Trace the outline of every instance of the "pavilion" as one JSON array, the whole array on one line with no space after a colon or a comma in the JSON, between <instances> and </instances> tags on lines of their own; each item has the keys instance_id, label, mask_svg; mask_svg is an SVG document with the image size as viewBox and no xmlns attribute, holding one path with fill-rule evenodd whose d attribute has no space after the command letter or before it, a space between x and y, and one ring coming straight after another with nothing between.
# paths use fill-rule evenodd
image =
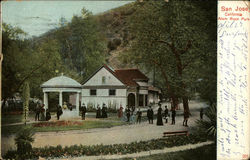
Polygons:
<instances>
[{"instance_id":1,"label":"pavilion","mask_svg":"<svg viewBox=\"0 0 250 160\"><path fill-rule=\"evenodd\" d=\"M45 110L48 109L48 93L52 92L56 92L59 93L59 104L62 108L63 104L63 93L66 92L72 92L76 94L76 109L74 109L71 111L67 110L63 110L63 113L62 118L65 117L69 117L67 118L74 117L75 117L79 115L79 102L80 98L81 90L82 85L73 79L70 78L65 76L62 74L61 76L55 77L43 83L41 86L42 89L44 94L44 100Z\"/></svg>"}]
</instances>

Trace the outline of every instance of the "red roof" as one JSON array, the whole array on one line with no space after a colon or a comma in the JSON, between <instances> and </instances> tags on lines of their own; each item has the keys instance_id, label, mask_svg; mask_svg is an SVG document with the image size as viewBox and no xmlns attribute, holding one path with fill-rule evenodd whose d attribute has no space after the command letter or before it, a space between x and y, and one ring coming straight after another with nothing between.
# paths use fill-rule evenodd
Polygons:
<instances>
[{"instance_id":1,"label":"red roof","mask_svg":"<svg viewBox=\"0 0 250 160\"><path fill-rule=\"evenodd\" d=\"M140 70L136 69L120 69L114 70L110 67L107 65L105 64L101 67L86 80L83 84L84 84L92 77L102 68L104 67L105 68L118 79L124 84L128 86L134 86L132 87L138 86L138 83L137 85L136 80L140 80L147 81L149 80Z\"/></svg>"},{"instance_id":2,"label":"red roof","mask_svg":"<svg viewBox=\"0 0 250 160\"><path fill-rule=\"evenodd\" d=\"M115 74L117 78L121 80L122 82L128 86L138 86L138 83L137 85L136 80L140 80L147 81L149 80L148 77L145 76L140 70L136 69L118 69L114 71Z\"/></svg>"}]
</instances>

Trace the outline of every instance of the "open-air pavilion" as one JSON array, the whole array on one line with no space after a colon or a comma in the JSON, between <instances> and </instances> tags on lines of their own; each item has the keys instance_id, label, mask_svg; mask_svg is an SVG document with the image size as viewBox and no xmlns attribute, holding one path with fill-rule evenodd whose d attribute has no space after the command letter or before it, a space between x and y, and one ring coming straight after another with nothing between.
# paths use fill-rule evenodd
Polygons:
<instances>
[{"instance_id":1,"label":"open-air pavilion","mask_svg":"<svg viewBox=\"0 0 250 160\"><path fill-rule=\"evenodd\" d=\"M65 76L62 74L61 76L55 77L43 83L41 86L42 89L44 94L44 100L45 110L49 108L48 98L48 94L51 92L55 92L59 93L59 100L58 104L62 107L63 105L63 93L68 92L72 92L76 94L76 109L74 109L71 111L67 109L62 111L64 112L63 113L62 118L66 118L75 117L79 116L79 105L81 90L81 84L79 83L75 80Z\"/></svg>"}]
</instances>

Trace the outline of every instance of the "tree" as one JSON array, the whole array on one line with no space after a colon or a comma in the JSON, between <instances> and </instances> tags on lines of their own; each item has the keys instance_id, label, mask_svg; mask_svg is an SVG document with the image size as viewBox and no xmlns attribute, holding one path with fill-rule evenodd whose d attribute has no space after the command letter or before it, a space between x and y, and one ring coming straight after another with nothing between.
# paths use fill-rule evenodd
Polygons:
<instances>
[{"instance_id":1,"label":"tree","mask_svg":"<svg viewBox=\"0 0 250 160\"><path fill-rule=\"evenodd\" d=\"M74 70L77 73L84 79L94 72L96 68L97 68L105 62L105 58L107 50L106 47L106 42L104 36L99 27L98 22L92 13L83 8L81 16L74 16L70 22L58 29L54 33L54 38L58 40L60 46L59 51L61 55L65 65L67 65L70 70Z\"/></svg>"},{"instance_id":2,"label":"tree","mask_svg":"<svg viewBox=\"0 0 250 160\"><path fill-rule=\"evenodd\" d=\"M147 67L150 71L155 66L162 79L164 79L164 86L160 87L167 89L166 94L170 96L175 107L178 102L178 97L182 98L184 110L189 112L188 100L191 93L191 85L197 81L200 76L198 71L202 65L201 57L210 49L206 46L209 41L209 33L205 32L208 24L204 11L199 8L197 2L185 1L177 1L173 0L168 2L162 1L154 1L136 2L134 6L136 11L131 18L131 32L135 38L131 43L131 51L128 57L133 64L140 64Z\"/></svg>"},{"instance_id":3,"label":"tree","mask_svg":"<svg viewBox=\"0 0 250 160\"><path fill-rule=\"evenodd\" d=\"M3 70L2 71L2 87L4 103L7 98L11 98L15 92L15 91L17 87L20 82L20 80L18 72L23 70L24 65L21 64L20 60L22 54L25 47L24 41L20 39L25 33L19 28L10 26L10 25L3 23L3 29L2 36L3 38L2 47L4 59L2 65Z\"/></svg>"},{"instance_id":4,"label":"tree","mask_svg":"<svg viewBox=\"0 0 250 160\"><path fill-rule=\"evenodd\" d=\"M41 97L41 90L40 86L43 82L56 75L55 70L64 71L60 54L59 53L58 41L48 38L38 41L34 39L22 39L23 33L19 28L16 28L6 24L2 24L6 27L3 31L3 54L4 54L2 78L3 86L3 95L4 103L7 98L12 98L15 93L20 92L21 94L23 84L27 81L33 81L30 85L31 95Z\"/></svg>"}]
</instances>

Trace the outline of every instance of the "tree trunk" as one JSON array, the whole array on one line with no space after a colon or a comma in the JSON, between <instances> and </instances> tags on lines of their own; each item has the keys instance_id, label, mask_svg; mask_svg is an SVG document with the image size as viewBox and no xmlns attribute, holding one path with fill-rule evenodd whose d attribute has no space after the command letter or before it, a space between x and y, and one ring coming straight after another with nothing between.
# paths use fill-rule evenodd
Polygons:
<instances>
[{"instance_id":1,"label":"tree trunk","mask_svg":"<svg viewBox=\"0 0 250 160\"><path fill-rule=\"evenodd\" d=\"M174 109L176 110L178 106L178 98L174 95L172 95L171 100L172 98L173 107L172 105L173 109L172 107L171 110Z\"/></svg>"}]
</instances>

